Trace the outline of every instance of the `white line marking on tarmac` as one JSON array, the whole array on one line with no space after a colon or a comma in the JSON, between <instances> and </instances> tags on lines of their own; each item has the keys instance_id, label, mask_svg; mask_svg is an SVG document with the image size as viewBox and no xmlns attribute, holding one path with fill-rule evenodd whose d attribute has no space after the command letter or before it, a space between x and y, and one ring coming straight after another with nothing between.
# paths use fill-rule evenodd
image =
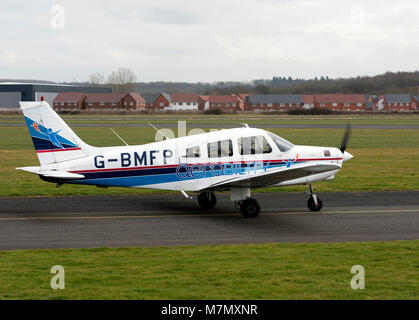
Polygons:
<instances>
[{"instance_id":1,"label":"white line marking on tarmac","mask_svg":"<svg viewBox=\"0 0 419 320\"><path fill-rule=\"evenodd\" d=\"M131 216L132 215L110 216L78 216L56 217L10 217L0 218L0 221L15 221L38 220L82 220L105 219L135 219L158 218L190 217L201 217L224 216L237 216L241 213L230 213L226 214L222 213L212 213L210 214L177 214L163 215L159 214L155 215ZM419 209L402 209L398 210L365 210L331 211L317 212L313 213L308 211L286 212L272 212L262 213L262 215L290 215L309 214L313 215L326 214L342 214L377 213L392 213L415 212L419 212Z\"/></svg>"}]
</instances>

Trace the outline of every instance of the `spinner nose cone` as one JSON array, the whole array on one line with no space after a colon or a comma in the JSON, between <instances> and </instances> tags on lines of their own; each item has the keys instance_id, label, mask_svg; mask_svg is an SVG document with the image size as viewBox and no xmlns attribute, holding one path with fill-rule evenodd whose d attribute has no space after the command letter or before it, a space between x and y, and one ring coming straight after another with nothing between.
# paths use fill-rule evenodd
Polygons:
<instances>
[{"instance_id":1,"label":"spinner nose cone","mask_svg":"<svg viewBox=\"0 0 419 320\"><path fill-rule=\"evenodd\" d=\"M352 159L353 157L349 152L345 151L342 156L343 157L342 161L345 162Z\"/></svg>"}]
</instances>

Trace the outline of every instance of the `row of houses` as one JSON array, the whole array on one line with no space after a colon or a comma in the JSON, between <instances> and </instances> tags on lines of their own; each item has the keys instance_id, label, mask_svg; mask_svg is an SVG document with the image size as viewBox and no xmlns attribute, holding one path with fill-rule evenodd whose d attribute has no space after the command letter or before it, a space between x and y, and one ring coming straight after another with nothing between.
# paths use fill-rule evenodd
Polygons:
<instances>
[{"instance_id":1,"label":"row of houses","mask_svg":"<svg viewBox=\"0 0 419 320\"><path fill-rule=\"evenodd\" d=\"M321 108L329 109L333 111L355 112L370 111L412 111L419 110L419 96L411 96L407 94L388 94L378 95L356 94L329 94L303 95L247 94L217 95L200 95L192 93L177 93L141 94L134 92L125 94L113 93L92 93L88 94L69 92L57 94L53 102L53 106L57 110L87 109L91 110L118 109L143 111L148 110L170 110L174 111L181 110L211 110L234 111L246 110L253 111L286 111L302 109Z\"/></svg>"}]
</instances>

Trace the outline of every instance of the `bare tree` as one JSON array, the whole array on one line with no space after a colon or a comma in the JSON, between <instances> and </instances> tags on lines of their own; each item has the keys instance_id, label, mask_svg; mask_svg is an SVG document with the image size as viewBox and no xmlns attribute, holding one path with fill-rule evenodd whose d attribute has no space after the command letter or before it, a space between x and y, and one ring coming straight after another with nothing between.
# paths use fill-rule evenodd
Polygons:
<instances>
[{"instance_id":1,"label":"bare tree","mask_svg":"<svg viewBox=\"0 0 419 320\"><path fill-rule=\"evenodd\" d=\"M134 91L135 87L135 82L137 79L136 74L131 70L127 68L121 68L116 71L113 71L108 77L108 82L111 86L113 92L124 93L126 93Z\"/></svg>"},{"instance_id":2,"label":"bare tree","mask_svg":"<svg viewBox=\"0 0 419 320\"><path fill-rule=\"evenodd\" d=\"M92 85L96 86L100 86L104 84L105 82L105 78L104 74L98 72L89 75L89 83Z\"/></svg>"}]
</instances>

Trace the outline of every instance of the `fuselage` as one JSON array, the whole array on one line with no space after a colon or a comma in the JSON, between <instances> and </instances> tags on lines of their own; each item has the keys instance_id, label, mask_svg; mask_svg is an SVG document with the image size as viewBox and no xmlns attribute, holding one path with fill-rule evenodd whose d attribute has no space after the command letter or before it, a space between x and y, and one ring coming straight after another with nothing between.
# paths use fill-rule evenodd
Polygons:
<instances>
[{"instance_id":1,"label":"fuselage","mask_svg":"<svg viewBox=\"0 0 419 320\"><path fill-rule=\"evenodd\" d=\"M106 186L139 187L172 190L194 191L208 189L237 177L252 177L262 173L268 173L273 170L287 170L291 168L313 163L326 166L331 164L339 166L338 169L317 174L312 172L306 176L299 176L285 181L272 179L259 180L247 183L246 187L258 187L278 185L303 184L321 180L332 179L341 166L344 156L339 149L331 147L319 147L295 145L265 130L253 128L244 127L242 128L228 129L171 139L142 145L99 148L91 147L90 156L77 159L47 165L44 169L64 171L83 175L85 179L70 181L66 183Z\"/></svg>"}]
</instances>

